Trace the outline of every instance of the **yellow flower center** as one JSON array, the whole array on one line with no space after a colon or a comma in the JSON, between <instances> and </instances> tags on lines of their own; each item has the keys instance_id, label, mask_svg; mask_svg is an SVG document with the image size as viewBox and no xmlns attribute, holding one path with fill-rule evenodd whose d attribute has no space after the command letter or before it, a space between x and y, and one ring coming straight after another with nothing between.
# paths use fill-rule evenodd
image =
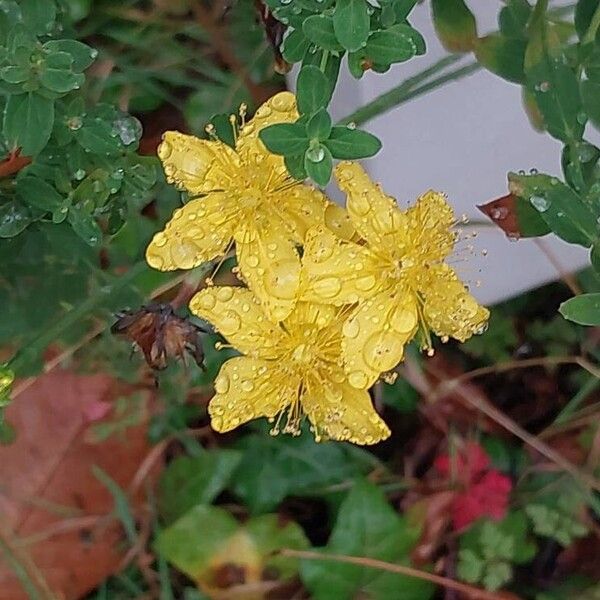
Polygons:
<instances>
[{"instance_id":1,"label":"yellow flower center","mask_svg":"<svg viewBox=\"0 0 600 600\"><path fill-rule=\"evenodd\" d=\"M264 192L260 192L254 188L250 188L243 191L240 196L238 201L241 210L250 212L255 210L262 203L262 199Z\"/></svg>"}]
</instances>

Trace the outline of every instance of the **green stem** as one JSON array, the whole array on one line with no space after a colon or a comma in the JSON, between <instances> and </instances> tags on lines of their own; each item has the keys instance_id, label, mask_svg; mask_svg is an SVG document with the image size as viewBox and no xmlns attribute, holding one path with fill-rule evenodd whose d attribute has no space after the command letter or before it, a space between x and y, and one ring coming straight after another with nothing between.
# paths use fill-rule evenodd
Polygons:
<instances>
[{"instance_id":1,"label":"green stem","mask_svg":"<svg viewBox=\"0 0 600 600\"><path fill-rule=\"evenodd\" d=\"M556 424L561 424L567 422L573 413L578 409L581 404L600 384L600 380L592 376L584 383L578 391L557 416L554 422Z\"/></svg>"},{"instance_id":2,"label":"green stem","mask_svg":"<svg viewBox=\"0 0 600 600\"><path fill-rule=\"evenodd\" d=\"M481 68L478 63L473 62L439 76L421 85L420 84L434 74L459 61L463 57L451 55L442 59L427 69L403 82L394 88L376 98L339 121L337 125L346 125L350 123L360 125L415 98L447 83L461 78L473 73Z\"/></svg>"},{"instance_id":3,"label":"green stem","mask_svg":"<svg viewBox=\"0 0 600 600\"><path fill-rule=\"evenodd\" d=\"M324 49L321 59L319 68L325 75L325 71L327 64L329 56L329 51Z\"/></svg>"},{"instance_id":4,"label":"green stem","mask_svg":"<svg viewBox=\"0 0 600 600\"><path fill-rule=\"evenodd\" d=\"M23 368L32 361L40 356L49 345L63 334L66 330L101 306L111 296L127 286L148 268L146 261L140 261L111 285L103 287L102 291L89 297L74 308L19 351L7 365L11 369L18 375Z\"/></svg>"},{"instance_id":5,"label":"green stem","mask_svg":"<svg viewBox=\"0 0 600 600\"><path fill-rule=\"evenodd\" d=\"M594 42L598 28L600 27L600 3L594 13L590 22L590 24L585 34L582 39L582 44L585 44Z\"/></svg>"}]
</instances>

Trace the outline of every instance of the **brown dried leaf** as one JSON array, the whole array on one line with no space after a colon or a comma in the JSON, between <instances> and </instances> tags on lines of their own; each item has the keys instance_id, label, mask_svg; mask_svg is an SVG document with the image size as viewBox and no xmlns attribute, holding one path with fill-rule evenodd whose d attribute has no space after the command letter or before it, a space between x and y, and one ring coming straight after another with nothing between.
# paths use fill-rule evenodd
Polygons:
<instances>
[{"instance_id":1,"label":"brown dried leaf","mask_svg":"<svg viewBox=\"0 0 600 600\"><path fill-rule=\"evenodd\" d=\"M478 205L478 209L488 217L510 238L517 239L521 237L521 232L519 224L516 206L517 197L512 194L507 195L482 205Z\"/></svg>"},{"instance_id":2,"label":"brown dried leaf","mask_svg":"<svg viewBox=\"0 0 600 600\"><path fill-rule=\"evenodd\" d=\"M89 443L85 435L90 420L86 415L92 405L114 398L116 381L106 375L82 376L67 372L55 372L41 377L8 407L6 415L18 433L14 444L0 449L0 538L16 559L45 592L41 597L51 597L49 589L55 597L67 600L79 598L117 570L126 549L120 524L110 514L113 508L113 498L107 489L92 473L92 465L100 467L122 488L126 489L150 448L146 439L146 423L128 428L125 437L112 437L101 443ZM0 600L26 600L28 596L3 555L0 553ZM133 498L131 506L135 513L142 505L142 498Z\"/></svg>"}]
</instances>

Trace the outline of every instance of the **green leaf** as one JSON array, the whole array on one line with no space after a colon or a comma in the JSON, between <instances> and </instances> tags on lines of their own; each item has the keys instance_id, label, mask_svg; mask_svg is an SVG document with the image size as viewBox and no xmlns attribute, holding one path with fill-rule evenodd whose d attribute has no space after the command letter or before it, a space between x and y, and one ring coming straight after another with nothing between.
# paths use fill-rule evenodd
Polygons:
<instances>
[{"instance_id":1,"label":"green leaf","mask_svg":"<svg viewBox=\"0 0 600 600\"><path fill-rule=\"evenodd\" d=\"M47 144L51 134L54 122L54 101L31 92L26 94L12 95L7 100L4 113L3 128L4 135L11 148L15 149L20 148L23 155L32 156L40 152Z\"/></svg>"},{"instance_id":2,"label":"green leaf","mask_svg":"<svg viewBox=\"0 0 600 600\"><path fill-rule=\"evenodd\" d=\"M173 522L195 506L201 504L210 504L215 497L227 486L233 473L241 459L241 453L233 450L216 450L206 452L196 457L181 456L172 461L161 476L159 488L159 505L161 514L167 523Z\"/></svg>"},{"instance_id":3,"label":"green leaf","mask_svg":"<svg viewBox=\"0 0 600 600\"><path fill-rule=\"evenodd\" d=\"M575 11L574 22L577 33L580 40L583 40L589 28L594 14L600 5L600 0L578 0Z\"/></svg>"},{"instance_id":4,"label":"green leaf","mask_svg":"<svg viewBox=\"0 0 600 600\"><path fill-rule=\"evenodd\" d=\"M373 156L381 149L381 143L379 139L373 135L367 132L346 127L339 126L332 128L329 138L324 142L330 151L333 157L339 159L354 159L365 158Z\"/></svg>"},{"instance_id":5,"label":"green leaf","mask_svg":"<svg viewBox=\"0 0 600 600\"><path fill-rule=\"evenodd\" d=\"M322 551L325 557L328 553L367 557L407 565L410 551L418 539L419 531L409 526L406 520L400 517L388 503L383 493L370 483L364 481L356 484L340 507L335 525L327 546ZM362 597L378 600L393 598L399 600L426 600L432 596L435 588L430 584L417 579L349 564L323 561L303 561L301 565L301 577L315 600L346 600Z\"/></svg>"},{"instance_id":6,"label":"green leaf","mask_svg":"<svg viewBox=\"0 0 600 600\"><path fill-rule=\"evenodd\" d=\"M559 310L562 315L567 319L581 325L600 326L600 293L589 293L580 295L570 299L560 305Z\"/></svg>"},{"instance_id":7,"label":"green leaf","mask_svg":"<svg viewBox=\"0 0 600 600\"><path fill-rule=\"evenodd\" d=\"M306 135L306 128L302 125L295 123L280 123L268 126L260 130L259 137L269 151L279 155L292 155L304 152L308 147L309 141Z\"/></svg>"},{"instance_id":8,"label":"green leaf","mask_svg":"<svg viewBox=\"0 0 600 600\"><path fill-rule=\"evenodd\" d=\"M128 497L118 484L104 471L96 465L92 465L92 471L94 475L108 490L112 496L114 501L114 511L122 524L130 544L135 544L137 539L135 520L130 507Z\"/></svg>"},{"instance_id":9,"label":"green leaf","mask_svg":"<svg viewBox=\"0 0 600 600\"><path fill-rule=\"evenodd\" d=\"M27 228L33 219L32 218L29 209L18 201L10 201L0 205L0 238L11 238L16 236Z\"/></svg>"},{"instance_id":10,"label":"green leaf","mask_svg":"<svg viewBox=\"0 0 600 600\"><path fill-rule=\"evenodd\" d=\"M306 38L317 45L324 50L335 51L341 51L343 49L336 36L334 29L333 19L325 15L313 15L304 20L302 30Z\"/></svg>"},{"instance_id":11,"label":"green leaf","mask_svg":"<svg viewBox=\"0 0 600 600\"><path fill-rule=\"evenodd\" d=\"M300 154L296 155L289 155L285 156L284 161L286 168L292 177L298 180L303 181L307 176L306 172L304 168L304 154Z\"/></svg>"},{"instance_id":12,"label":"green leaf","mask_svg":"<svg viewBox=\"0 0 600 600\"><path fill-rule=\"evenodd\" d=\"M51 29L54 23L56 16L56 7L55 0L20 0L20 6L23 20L28 29L32 30L35 34L40 35L48 33Z\"/></svg>"},{"instance_id":13,"label":"green leaf","mask_svg":"<svg viewBox=\"0 0 600 600\"><path fill-rule=\"evenodd\" d=\"M74 205L70 207L68 214L68 220L72 227L79 237L92 247L97 247L101 245L102 239L102 231L92 215L79 205Z\"/></svg>"},{"instance_id":14,"label":"green leaf","mask_svg":"<svg viewBox=\"0 0 600 600\"><path fill-rule=\"evenodd\" d=\"M322 144L319 144L308 149L305 154L304 163L304 167L308 176L316 183L321 186L327 185L330 180L333 167L333 161L331 153L327 147Z\"/></svg>"},{"instance_id":15,"label":"green leaf","mask_svg":"<svg viewBox=\"0 0 600 600\"><path fill-rule=\"evenodd\" d=\"M476 42L474 51L477 59L483 67L503 78L516 83L523 83L525 78L524 73L524 60L526 48L526 41L513 39L496 33L480 38Z\"/></svg>"},{"instance_id":16,"label":"green leaf","mask_svg":"<svg viewBox=\"0 0 600 600\"><path fill-rule=\"evenodd\" d=\"M570 66L561 60L546 56L542 61L527 69L527 87L533 93L547 129L552 136L565 142L571 142L581 139L586 121L581 122L582 106L577 76Z\"/></svg>"},{"instance_id":17,"label":"green leaf","mask_svg":"<svg viewBox=\"0 0 600 600\"><path fill-rule=\"evenodd\" d=\"M221 508L200 505L195 507L158 536L156 548L160 554L176 567L201 585L214 586L215 575L224 567L234 567L245 573L251 569L260 573L269 570L277 572L279 580L287 580L294 576L297 571L297 560L274 555L278 550L285 547L295 549L304 549L309 545L300 527L294 522L282 523L278 515L266 515L252 518L243 525L239 524L229 512Z\"/></svg>"},{"instance_id":18,"label":"green leaf","mask_svg":"<svg viewBox=\"0 0 600 600\"><path fill-rule=\"evenodd\" d=\"M463 0L432 0L432 9L435 28L438 36L444 47L451 52L468 52L473 50L477 37L477 29L475 17L469 9Z\"/></svg>"},{"instance_id":19,"label":"green leaf","mask_svg":"<svg viewBox=\"0 0 600 600\"><path fill-rule=\"evenodd\" d=\"M590 254L590 261L592 265L596 272L600 274L600 242L596 242L592 247Z\"/></svg>"},{"instance_id":20,"label":"green leaf","mask_svg":"<svg viewBox=\"0 0 600 600\"><path fill-rule=\"evenodd\" d=\"M498 20L501 33L505 36L510 38L525 39L527 26L532 10L530 5L527 0L508 0L507 4L500 11Z\"/></svg>"},{"instance_id":21,"label":"green leaf","mask_svg":"<svg viewBox=\"0 0 600 600\"><path fill-rule=\"evenodd\" d=\"M45 181L39 178L31 176L25 176L17 179L16 189L17 193L24 203L47 212L59 211L64 205L64 199L62 195L58 193L54 187Z\"/></svg>"},{"instance_id":22,"label":"green leaf","mask_svg":"<svg viewBox=\"0 0 600 600\"><path fill-rule=\"evenodd\" d=\"M318 68L312 65L307 65L302 68L297 79L297 89L296 93L297 99L298 109L300 113L309 115L314 113L320 109L326 107L330 99L329 90L329 86L326 75Z\"/></svg>"},{"instance_id":23,"label":"green leaf","mask_svg":"<svg viewBox=\"0 0 600 600\"><path fill-rule=\"evenodd\" d=\"M271 437L264 433L247 436L241 440L238 448L243 451L242 460L233 478L234 493L255 513L273 510L287 495L302 496L318 494L320 489L326 486L337 484L365 473L371 467L362 452L345 444L329 442L316 443L311 436L289 437ZM260 471L252 468L257 464L261 465Z\"/></svg>"},{"instance_id":24,"label":"green leaf","mask_svg":"<svg viewBox=\"0 0 600 600\"><path fill-rule=\"evenodd\" d=\"M329 136L332 130L332 123L331 118L326 109L322 108L313 115L307 124L306 131L309 139L315 139L321 141L326 140Z\"/></svg>"},{"instance_id":25,"label":"green leaf","mask_svg":"<svg viewBox=\"0 0 600 600\"><path fill-rule=\"evenodd\" d=\"M85 79L84 75L74 73L70 70L50 68L47 67L40 73L39 78L40 83L47 89L60 94L67 93L75 89L79 89L83 83Z\"/></svg>"},{"instance_id":26,"label":"green leaf","mask_svg":"<svg viewBox=\"0 0 600 600\"><path fill-rule=\"evenodd\" d=\"M337 0L333 17L333 25L335 33L337 39L344 48L349 51L355 51L362 47L367 40L369 34L370 20L366 0Z\"/></svg>"},{"instance_id":27,"label":"green leaf","mask_svg":"<svg viewBox=\"0 0 600 600\"><path fill-rule=\"evenodd\" d=\"M43 49L51 53L59 52L68 54L72 57L73 63L73 69L77 72L81 72L88 68L94 61L97 56L98 52L80 41L69 39L52 40L43 44Z\"/></svg>"},{"instance_id":28,"label":"green leaf","mask_svg":"<svg viewBox=\"0 0 600 600\"><path fill-rule=\"evenodd\" d=\"M365 54L375 63L386 65L394 63L406 61L418 54L421 37L419 33L410 26L403 24L398 24L386 30L381 30L373 32L370 36L364 49Z\"/></svg>"},{"instance_id":29,"label":"green leaf","mask_svg":"<svg viewBox=\"0 0 600 600\"><path fill-rule=\"evenodd\" d=\"M518 175L511 172L509 179L511 191L520 197L526 198L552 230L556 234L567 242L589 247L598 239L597 223L594 214L589 207L577 193L556 178L541 174L537 175Z\"/></svg>"},{"instance_id":30,"label":"green leaf","mask_svg":"<svg viewBox=\"0 0 600 600\"><path fill-rule=\"evenodd\" d=\"M590 79L581 82L581 94L584 112L590 119L597 129L600 129L600 104L599 100L600 96L600 80Z\"/></svg>"},{"instance_id":31,"label":"green leaf","mask_svg":"<svg viewBox=\"0 0 600 600\"><path fill-rule=\"evenodd\" d=\"M83 126L75 131L75 137L77 141L83 149L92 154L103 155L116 155L120 153L122 149L119 138L113 134L113 125L104 119L98 117L96 118L86 118L83 123Z\"/></svg>"},{"instance_id":32,"label":"green leaf","mask_svg":"<svg viewBox=\"0 0 600 600\"><path fill-rule=\"evenodd\" d=\"M290 63L293 63L301 61L306 53L310 45L310 41L303 32L301 29L292 29L285 38L281 49L284 59Z\"/></svg>"}]
</instances>

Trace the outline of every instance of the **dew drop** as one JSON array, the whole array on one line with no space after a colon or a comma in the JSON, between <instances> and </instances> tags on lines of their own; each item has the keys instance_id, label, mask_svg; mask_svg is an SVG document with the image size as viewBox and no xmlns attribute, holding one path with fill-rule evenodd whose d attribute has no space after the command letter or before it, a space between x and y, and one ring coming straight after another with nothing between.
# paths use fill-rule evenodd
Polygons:
<instances>
[{"instance_id":1,"label":"dew drop","mask_svg":"<svg viewBox=\"0 0 600 600\"><path fill-rule=\"evenodd\" d=\"M348 376L348 380L351 386L359 389L363 389L367 386L368 382L368 378L366 374L362 371L352 371Z\"/></svg>"},{"instance_id":2,"label":"dew drop","mask_svg":"<svg viewBox=\"0 0 600 600\"><path fill-rule=\"evenodd\" d=\"M530 201L531 205L539 212L546 212L550 206L550 202L545 198L541 196L531 196Z\"/></svg>"},{"instance_id":3,"label":"dew drop","mask_svg":"<svg viewBox=\"0 0 600 600\"><path fill-rule=\"evenodd\" d=\"M216 377L214 384L215 391L220 394L224 394L228 392L230 387L230 379L226 374L222 373Z\"/></svg>"}]
</instances>

